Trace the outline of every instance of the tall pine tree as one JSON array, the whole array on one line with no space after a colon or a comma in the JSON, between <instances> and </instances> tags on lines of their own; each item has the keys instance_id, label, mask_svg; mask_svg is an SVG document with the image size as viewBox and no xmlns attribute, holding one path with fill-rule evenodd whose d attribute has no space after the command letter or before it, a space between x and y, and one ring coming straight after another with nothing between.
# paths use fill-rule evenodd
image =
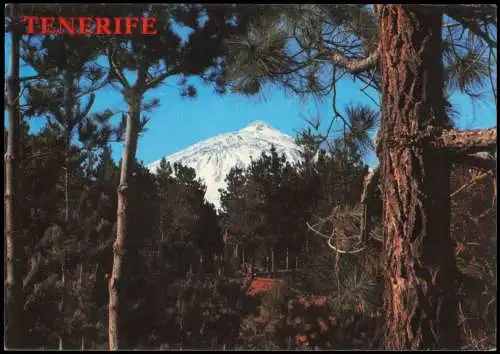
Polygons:
<instances>
[{"instance_id":1,"label":"tall pine tree","mask_svg":"<svg viewBox=\"0 0 500 354\"><path fill-rule=\"evenodd\" d=\"M122 266L127 228L127 191L129 187L129 179L134 167L140 127L146 123L141 117L145 93L157 87L167 78L175 75L186 76L197 75L216 82L217 72L220 66L221 46L222 40L230 34L234 34L238 28L238 17L233 23L238 12L232 7L185 5L133 5L125 7L106 7L113 17L119 13L125 16L153 16L157 19L156 24L157 36L146 36L116 37L108 43L108 62L115 84L119 86L128 107L126 119L125 145L121 165L121 175L118 189L117 234L114 246L113 267L109 283L109 341L110 349L115 350L119 348L119 308L120 284L122 276ZM187 42L183 44L179 36L172 30L172 20L194 29ZM187 84L185 80L181 80L182 95L193 96L196 92L193 86ZM136 72L136 78L133 85L124 74L125 69ZM202 26L200 19L202 15L208 17Z\"/></svg>"},{"instance_id":2,"label":"tall pine tree","mask_svg":"<svg viewBox=\"0 0 500 354\"><path fill-rule=\"evenodd\" d=\"M227 79L232 82L235 90L248 94L256 93L266 83L276 84L298 94L326 95L345 72L381 93L381 107L382 117L377 150L381 165L381 183L384 206L384 224L386 283L386 345L387 349L456 348L460 346L457 328L456 270L450 231L449 175L451 163L460 160L475 164L482 159L470 153L494 149L496 142L496 129L460 131L451 128L448 103L445 96L445 87L471 94L483 83L491 82L491 88L496 97L496 86L489 75L495 65L492 61L496 54L496 38L492 33L496 28L496 5L374 5L372 9L364 5L298 5L285 8L270 7L250 25L246 36L233 39L228 43L233 58L228 65Z\"/></svg>"},{"instance_id":3,"label":"tall pine tree","mask_svg":"<svg viewBox=\"0 0 500 354\"><path fill-rule=\"evenodd\" d=\"M10 44L10 71L7 83L7 105L9 120L7 140L7 149L5 153L5 190L4 194L5 204L5 243L6 295L6 341L7 347L14 347L20 345L19 340L22 329L19 325L21 318L21 300L20 291L21 287L19 274L17 270L17 264L19 259L17 234L18 230L16 204L17 178L16 174L18 161L20 115L20 46L22 31L20 20L19 5L12 5L7 9L10 13L8 17L8 29L11 33Z\"/></svg>"}]
</instances>

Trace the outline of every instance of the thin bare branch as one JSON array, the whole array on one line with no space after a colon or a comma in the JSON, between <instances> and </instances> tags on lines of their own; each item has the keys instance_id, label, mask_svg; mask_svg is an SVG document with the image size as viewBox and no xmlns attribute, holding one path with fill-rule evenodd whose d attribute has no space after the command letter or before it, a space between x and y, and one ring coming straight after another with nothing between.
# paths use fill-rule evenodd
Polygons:
<instances>
[{"instance_id":1,"label":"thin bare branch","mask_svg":"<svg viewBox=\"0 0 500 354\"><path fill-rule=\"evenodd\" d=\"M489 66L488 71L488 77L490 82L490 86L495 100L495 105L497 105L497 86L493 77L492 65L489 63L491 63L491 59L492 59L494 55L493 51L490 51L488 59ZM496 68L496 58L493 62L493 64Z\"/></svg>"},{"instance_id":2,"label":"thin bare branch","mask_svg":"<svg viewBox=\"0 0 500 354\"><path fill-rule=\"evenodd\" d=\"M24 158L26 160L35 159L39 159L52 156L53 155L53 151L48 151L50 152L36 153L38 154L29 155Z\"/></svg>"},{"instance_id":3,"label":"thin bare branch","mask_svg":"<svg viewBox=\"0 0 500 354\"><path fill-rule=\"evenodd\" d=\"M368 88L369 87L374 87L370 85L374 82L373 78L374 79L376 72L376 70L374 69L368 82L364 84L366 85L360 89L362 92Z\"/></svg>"},{"instance_id":4,"label":"thin bare branch","mask_svg":"<svg viewBox=\"0 0 500 354\"><path fill-rule=\"evenodd\" d=\"M327 242L328 246L333 250L338 253L343 254L355 254L361 252L366 249L366 245L358 249L350 251L340 249L331 244L331 240L330 238Z\"/></svg>"},{"instance_id":5,"label":"thin bare branch","mask_svg":"<svg viewBox=\"0 0 500 354\"><path fill-rule=\"evenodd\" d=\"M315 229L307 222L306 221L306 225L308 228L310 230L321 237L327 239L327 245L336 252L342 254L353 254L358 253L366 249L366 245L358 249L350 251L346 250L343 250L335 246L331 243L334 235L333 231L331 236L326 235L320 231Z\"/></svg>"},{"instance_id":6,"label":"thin bare branch","mask_svg":"<svg viewBox=\"0 0 500 354\"><path fill-rule=\"evenodd\" d=\"M309 223L309 222L306 221L306 224L307 228L313 232L321 237L325 238L325 239L329 240L331 236L326 235L312 227Z\"/></svg>"},{"instance_id":7,"label":"thin bare branch","mask_svg":"<svg viewBox=\"0 0 500 354\"><path fill-rule=\"evenodd\" d=\"M325 219L322 219L323 223L320 222L313 226L306 222L307 228L319 236L327 240L327 244L331 249L340 254L353 254L361 252L367 248L367 240L361 238L357 231L360 222L363 223L363 211L358 207L341 210L339 206L336 206L329 217ZM330 237L314 227L319 224L324 225L328 220L333 226ZM352 244L355 248L355 244L362 245L360 248L351 249L345 249L346 247L349 248ZM337 245L332 245L334 240ZM343 247L339 247L338 243L344 246Z\"/></svg>"},{"instance_id":8,"label":"thin bare branch","mask_svg":"<svg viewBox=\"0 0 500 354\"><path fill-rule=\"evenodd\" d=\"M450 193L450 198L452 198L464 190L476 184L480 181L491 175L492 175L492 171L490 171L480 174L472 179L467 183L459 188L451 194Z\"/></svg>"},{"instance_id":9,"label":"thin bare branch","mask_svg":"<svg viewBox=\"0 0 500 354\"><path fill-rule=\"evenodd\" d=\"M148 89L154 88L165 79L169 76L173 74L171 71L167 70L162 74L146 82L144 88L145 86L145 90L150 90Z\"/></svg>"},{"instance_id":10,"label":"thin bare branch","mask_svg":"<svg viewBox=\"0 0 500 354\"><path fill-rule=\"evenodd\" d=\"M337 94L336 87L335 83L337 82L336 77L336 69L334 66L333 71L333 82L332 89L333 93L332 102L332 107L334 114L334 119L336 118L340 118L343 122L345 126L346 126L350 129L352 129L352 127L344 116L338 112L336 104L336 98Z\"/></svg>"},{"instance_id":11,"label":"thin bare branch","mask_svg":"<svg viewBox=\"0 0 500 354\"><path fill-rule=\"evenodd\" d=\"M78 112L78 116L77 120L80 120L86 117L88 114L94 103L95 98L95 94L93 93L92 93L84 109L80 112Z\"/></svg>"},{"instance_id":12,"label":"thin bare branch","mask_svg":"<svg viewBox=\"0 0 500 354\"><path fill-rule=\"evenodd\" d=\"M380 107L379 101L378 103L377 100L376 100L366 92L366 90L368 87L372 88L376 90L380 90L379 89L376 85L376 82L368 82L364 80L365 79L358 75L355 77L365 84L365 87L361 88L360 91L378 107ZM371 77L373 78L376 72L374 70L374 75Z\"/></svg>"}]
</instances>

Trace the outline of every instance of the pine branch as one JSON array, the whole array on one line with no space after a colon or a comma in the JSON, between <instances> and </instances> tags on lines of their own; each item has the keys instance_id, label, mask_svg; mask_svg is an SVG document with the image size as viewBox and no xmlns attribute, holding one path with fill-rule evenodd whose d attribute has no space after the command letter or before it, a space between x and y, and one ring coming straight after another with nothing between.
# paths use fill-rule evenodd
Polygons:
<instances>
[{"instance_id":1,"label":"pine branch","mask_svg":"<svg viewBox=\"0 0 500 354\"><path fill-rule=\"evenodd\" d=\"M367 248L366 240L364 240L357 234L352 236L341 230L349 224L349 225L353 226L352 219L359 220L362 225L364 216L362 211L355 209L348 209L343 211L339 211L339 208L335 208L331 216L328 219L333 226L330 237L314 227L315 226L320 224L324 225L325 219L323 219L323 223L318 223L312 227L307 221L306 224L307 228L318 236L325 238L329 248L340 254L355 254L361 252ZM354 249L350 249L353 245L352 241L358 241L357 245L361 247ZM336 246L331 242L335 240L337 244ZM361 224L361 232L364 232L363 227ZM342 246L347 246L346 249L344 247L340 248L338 244ZM357 222L355 222L354 228L357 228Z\"/></svg>"},{"instance_id":2,"label":"pine branch","mask_svg":"<svg viewBox=\"0 0 500 354\"><path fill-rule=\"evenodd\" d=\"M41 80L45 79L43 78L39 75L32 75L34 76L29 76L20 78L19 81L22 82L34 80Z\"/></svg>"},{"instance_id":3,"label":"pine branch","mask_svg":"<svg viewBox=\"0 0 500 354\"><path fill-rule=\"evenodd\" d=\"M445 130L431 142L434 147L447 150L453 153L471 153L495 150L497 143L497 128L488 128L490 129L468 130Z\"/></svg>"},{"instance_id":4,"label":"pine branch","mask_svg":"<svg viewBox=\"0 0 500 354\"><path fill-rule=\"evenodd\" d=\"M316 229L307 222L306 221L306 225L309 230L315 233L315 234L328 240L330 239L330 236L327 235Z\"/></svg>"},{"instance_id":5,"label":"pine branch","mask_svg":"<svg viewBox=\"0 0 500 354\"><path fill-rule=\"evenodd\" d=\"M464 185L459 188L450 195L450 199L454 197L461 192L466 189L473 185L477 184L478 182L491 175L492 174L491 171L490 171L483 173L475 177L470 181Z\"/></svg>"},{"instance_id":6,"label":"pine branch","mask_svg":"<svg viewBox=\"0 0 500 354\"><path fill-rule=\"evenodd\" d=\"M330 238L327 242L327 244L331 249L340 254L355 254L361 252L365 250L367 246L366 245L357 249L353 250L344 250L339 248L335 246L331 243L332 239Z\"/></svg>"},{"instance_id":7,"label":"pine branch","mask_svg":"<svg viewBox=\"0 0 500 354\"><path fill-rule=\"evenodd\" d=\"M122 72L120 67L116 61L115 58L115 52L113 51L111 47L109 47L108 50L108 59L110 66L111 70L118 80L121 83L124 88L130 88L130 85L125 77Z\"/></svg>"},{"instance_id":8,"label":"pine branch","mask_svg":"<svg viewBox=\"0 0 500 354\"><path fill-rule=\"evenodd\" d=\"M333 63L338 66L348 70L350 73L354 74L374 68L378 62L379 56L379 49L373 51L369 56L361 59L350 59L346 58L343 54L337 51L324 53Z\"/></svg>"},{"instance_id":9,"label":"pine branch","mask_svg":"<svg viewBox=\"0 0 500 354\"><path fill-rule=\"evenodd\" d=\"M81 92L74 97L75 101L82 97L97 91L108 85L109 81L106 79L102 81L102 82L95 86ZM51 99L51 101L50 101L52 104L57 103L63 102L64 98L60 98L56 99ZM29 102L28 104L20 105L21 108L31 107L30 106Z\"/></svg>"},{"instance_id":10,"label":"pine branch","mask_svg":"<svg viewBox=\"0 0 500 354\"><path fill-rule=\"evenodd\" d=\"M111 232L111 236L106 239L103 243L96 247L89 250L79 250L65 256L65 263L76 263L80 262L84 259L90 259L98 255L112 245L114 239L112 234L116 233L116 224ZM30 263L31 263L30 270L23 279L22 284L23 289L25 289L36 281L42 274L40 271L42 263L42 258L39 248L31 258ZM46 271L44 274L50 273L59 267L61 260L57 257L47 257L43 259L43 267ZM39 243L39 245L45 240L45 236Z\"/></svg>"},{"instance_id":11,"label":"pine branch","mask_svg":"<svg viewBox=\"0 0 500 354\"><path fill-rule=\"evenodd\" d=\"M466 5L459 5L445 6L444 9L445 13L459 23L465 28L488 44L489 48L497 48L497 44L495 40L490 37L489 34L481 29L478 24L478 19L486 19L488 22L487 16L496 11L496 5L484 4L468 4ZM494 19L489 19L496 25Z\"/></svg>"},{"instance_id":12,"label":"pine branch","mask_svg":"<svg viewBox=\"0 0 500 354\"><path fill-rule=\"evenodd\" d=\"M79 121L85 118L88 114L94 103L95 98L95 94L93 93L92 93L87 104L84 109L80 112L77 113L77 121Z\"/></svg>"},{"instance_id":13,"label":"pine branch","mask_svg":"<svg viewBox=\"0 0 500 354\"><path fill-rule=\"evenodd\" d=\"M167 70L164 73L152 79L145 83L145 91L155 87L165 79L169 76L173 74L171 71Z\"/></svg>"}]
</instances>

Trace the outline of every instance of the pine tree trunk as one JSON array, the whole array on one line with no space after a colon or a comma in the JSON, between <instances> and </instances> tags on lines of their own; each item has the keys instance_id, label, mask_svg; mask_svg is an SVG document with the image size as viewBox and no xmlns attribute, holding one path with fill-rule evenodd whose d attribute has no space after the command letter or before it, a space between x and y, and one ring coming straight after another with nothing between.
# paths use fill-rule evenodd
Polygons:
<instances>
[{"instance_id":1,"label":"pine tree trunk","mask_svg":"<svg viewBox=\"0 0 500 354\"><path fill-rule=\"evenodd\" d=\"M70 178L69 173L70 147L71 135L69 131L69 123L66 127L65 148L65 170L64 179L65 201L65 214L64 235L63 240L68 239L69 217L69 180ZM65 256L64 245L63 245L61 265L61 277L62 285L63 289L61 293L61 297L59 305L60 316L64 317L65 295L66 290L65 283ZM63 350L64 342L63 338L64 328L61 328L61 333L59 336L59 350ZM68 110L69 108L67 104L66 109L67 119L69 119Z\"/></svg>"},{"instance_id":2,"label":"pine tree trunk","mask_svg":"<svg viewBox=\"0 0 500 354\"><path fill-rule=\"evenodd\" d=\"M122 263L125 250L125 241L127 230L127 223L129 179L134 164L138 137L140 117L140 96L136 93L131 93L127 99L129 107L129 111L126 124L126 137L121 166L121 170L119 186L117 192L118 196L117 215L117 230L116 239L113 246L113 262L112 271L108 286L109 292L108 318L109 346L109 350L118 350L120 341L119 332L119 308L120 285L122 274Z\"/></svg>"},{"instance_id":3,"label":"pine tree trunk","mask_svg":"<svg viewBox=\"0 0 500 354\"><path fill-rule=\"evenodd\" d=\"M292 278L295 282L296 277L297 265L297 254L296 250L292 250Z\"/></svg>"},{"instance_id":4,"label":"pine tree trunk","mask_svg":"<svg viewBox=\"0 0 500 354\"><path fill-rule=\"evenodd\" d=\"M64 318L64 304L66 287L65 284L65 273L64 260L61 265L61 278L62 286L61 299L59 305L59 316L61 316L61 318ZM63 343L64 331L65 331L64 327L60 329L60 333L58 339L58 346L59 350L63 350ZM62 321L63 324L66 321Z\"/></svg>"},{"instance_id":5,"label":"pine tree trunk","mask_svg":"<svg viewBox=\"0 0 500 354\"><path fill-rule=\"evenodd\" d=\"M243 247L241 252L242 256L242 260L241 265L242 265L241 267L246 273L245 257L245 250Z\"/></svg>"},{"instance_id":6,"label":"pine tree trunk","mask_svg":"<svg viewBox=\"0 0 500 354\"><path fill-rule=\"evenodd\" d=\"M79 274L78 289L79 287L80 291L83 291L84 287L83 278L84 269L84 265L82 261L79 266ZM81 335L81 350L84 350L85 348L85 339L84 335ZM81 248L81 242L79 242L79 251Z\"/></svg>"},{"instance_id":7,"label":"pine tree trunk","mask_svg":"<svg viewBox=\"0 0 500 354\"><path fill-rule=\"evenodd\" d=\"M271 253L271 272L274 273L275 271L275 252L274 248L272 248Z\"/></svg>"},{"instance_id":8,"label":"pine tree trunk","mask_svg":"<svg viewBox=\"0 0 500 354\"><path fill-rule=\"evenodd\" d=\"M222 277L224 275L225 269L225 264L223 255L217 255L216 253L215 258L215 260L217 268L217 275L218 277Z\"/></svg>"},{"instance_id":9,"label":"pine tree trunk","mask_svg":"<svg viewBox=\"0 0 500 354\"><path fill-rule=\"evenodd\" d=\"M83 264L82 262L79 266L79 282L78 284L80 289L83 289Z\"/></svg>"},{"instance_id":10,"label":"pine tree trunk","mask_svg":"<svg viewBox=\"0 0 500 354\"><path fill-rule=\"evenodd\" d=\"M239 266L241 265L240 258L239 248L238 244L236 244L234 250L234 257L235 271L237 272L239 271L241 267Z\"/></svg>"},{"instance_id":11,"label":"pine tree trunk","mask_svg":"<svg viewBox=\"0 0 500 354\"><path fill-rule=\"evenodd\" d=\"M266 254L266 260L265 267L266 273L269 273L270 271L270 250L268 247Z\"/></svg>"},{"instance_id":12,"label":"pine tree trunk","mask_svg":"<svg viewBox=\"0 0 500 354\"><path fill-rule=\"evenodd\" d=\"M17 27L11 31L10 60L10 72L7 83L7 105L9 120L7 150L5 156L5 190L4 194L5 204L5 280L6 327L5 348L14 348L20 345L19 339L21 335L20 323L21 317L21 286L17 268L18 251L18 247L16 243L17 229L17 217L15 200L17 191L16 184L18 156L20 114L19 107L20 83L19 79L20 71L20 44L21 36ZM18 22L18 4L11 4L11 18L13 23Z\"/></svg>"},{"instance_id":13,"label":"pine tree trunk","mask_svg":"<svg viewBox=\"0 0 500 354\"><path fill-rule=\"evenodd\" d=\"M384 225L386 284L385 302L386 324L386 349L458 348L459 344L457 321L457 300L454 286L456 274L453 246L450 236L449 165L444 155L426 146L426 141L419 137L428 125L443 126L445 120L443 90L444 83L441 52L441 15L421 7L410 7L406 5L385 5L380 9L380 66L382 78L382 137L378 152L381 163L381 177L384 206Z\"/></svg>"},{"instance_id":14,"label":"pine tree trunk","mask_svg":"<svg viewBox=\"0 0 500 354\"><path fill-rule=\"evenodd\" d=\"M162 243L165 239L164 234L164 223L163 219L164 215L163 214L163 210L160 215L160 225L161 239ZM163 205L163 202L162 203Z\"/></svg>"},{"instance_id":15,"label":"pine tree trunk","mask_svg":"<svg viewBox=\"0 0 500 354\"><path fill-rule=\"evenodd\" d=\"M65 193L65 218L66 228L68 227L69 219L69 187L70 173L69 168L70 156L70 152L71 134L68 130L66 133L65 144L66 144L65 151L65 182L64 180L65 186L64 185ZM66 127L67 130L71 128L67 127Z\"/></svg>"},{"instance_id":16,"label":"pine tree trunk","mask_svg":"<svg viewBox=\"0 0 500 354\"><path fill-rule=\"evenodd\" d=\"M255 251L253 248L251 252L250 263L250 277L253 278L254 271L255 267Z\"/></svg>"},{"instance_id":17,"label":"pine tree trunk","mask_svg":"<svg viewBox=\"0 0 500 354\"><path fill-rule=\"evenodd\" d=\"M64 141L65 145L65 162L64 185L65 200L64 221L64 231L63 240L67 240L69 238L68 231L69 230L70 214L69 184L70 178L70 147L72 135L72 127L74 103L75 92L74 91L74 84L72 76L69 72L66 72L64 77L65 81L65 104L64 111L66 119L64 129L65 137ZM65 257L64 244L63 246L61 268L61 277L63 289L59 306L60 308L60 316L64 317L65 295L66 290L65 285ZM61 328L61 333L59 337L59 350L63 350L64 340L64 328Z\"/></svg>"}]
</instances>

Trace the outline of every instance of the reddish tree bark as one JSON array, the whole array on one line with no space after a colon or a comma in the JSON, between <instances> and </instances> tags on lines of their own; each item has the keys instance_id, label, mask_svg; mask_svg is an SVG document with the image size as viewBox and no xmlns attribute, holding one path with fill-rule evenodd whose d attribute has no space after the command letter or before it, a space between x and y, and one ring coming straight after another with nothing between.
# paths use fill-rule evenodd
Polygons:
<instances>
[{"instance_id":1,"label":"reddish tree bark","mask_svg":"<svg viewBox=\"0 0 500 354\"><path fill-rule=\"evenodd\" d=\"M443 128L448 120L445 114L443 90L444 81L441 52L441 29L442 15L425 7L407 7L403 5L386 5L379 8L380 25L379 61L382 79L382 111L381 140L378 151L381 162L381 177L384 212L383 218L386 277L385 309L386 313L386 345L388 349L457 348L459 344L457 321L457 301L455 287L456 269L450 230L450 216L449 185L450 165L445 151L433 147L425 137L424 133L430 126Z\"/></svg>"}]
</instances>

